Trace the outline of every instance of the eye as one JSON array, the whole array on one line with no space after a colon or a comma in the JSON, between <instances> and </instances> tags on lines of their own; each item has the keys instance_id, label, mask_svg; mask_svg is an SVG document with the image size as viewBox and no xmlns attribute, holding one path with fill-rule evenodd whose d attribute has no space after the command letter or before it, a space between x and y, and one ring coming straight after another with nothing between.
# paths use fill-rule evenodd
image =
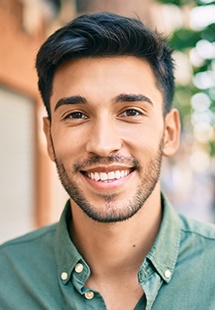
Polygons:
<instances>
[{"instance_id":1,"label":"eye","mask_svg":"<svg viewBox=\"0 0 215 310\"><path fill-rule=\"evenodd\" d=\"M78 112L73 112L67 115L66 118L67 119L87 119L87 117L84 113L80 112L76 111Z\"/></svg>"},{"instance_id":2,"label":"eye","mask_svg":"<svg viewBox=\"0 0 215 310\"><path fill-rule=\"evenodd\" d=\"M121 116L131 117L135 117L143 114L139 111L135 109L129 109L125 110L125 111L121 113Z\"/></svg>"}]
</instances>

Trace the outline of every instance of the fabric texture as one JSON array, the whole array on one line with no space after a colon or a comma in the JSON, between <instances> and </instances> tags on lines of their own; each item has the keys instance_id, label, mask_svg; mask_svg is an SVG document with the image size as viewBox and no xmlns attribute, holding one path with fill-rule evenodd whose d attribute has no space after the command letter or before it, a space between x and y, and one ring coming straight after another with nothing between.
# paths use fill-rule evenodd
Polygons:
<instances>
[{"instance_id":1,"label":"fabric texture","mask_svg":"<svg viewBox=\"0 0 215 310\"><path fill-rule=\"evenodd\" d=\"M0 248L0 309L9 310L32 310L45 309L49 310L72 309L93 309L98 310L106 309L105 303L101 295L97 292L85 287L85 283L90 275L90 268L72 243L67 228L67 223L72 220L69 200L63 212L59 223L43 228L5 243ZM215 270L214 266L215 256L215 226L201 223L177 214L165 197L162 195L163 207L163 217L159 233L151 250L143 261L137 276L145 294L136 305L135 310L145 309L186 310L204 309L215 310Z\"/></svg>"}]
</instances>

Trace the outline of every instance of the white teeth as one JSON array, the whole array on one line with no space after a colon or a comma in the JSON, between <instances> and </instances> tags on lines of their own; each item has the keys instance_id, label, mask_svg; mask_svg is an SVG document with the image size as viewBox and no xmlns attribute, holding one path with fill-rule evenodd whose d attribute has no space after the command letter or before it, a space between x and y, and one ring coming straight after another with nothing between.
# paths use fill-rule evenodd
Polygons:
<instances>
[{"instance_id":1,"label":"white teeth","mask_svg":"<svg viewBox=\"0 0 215 310\"><path fill-rule=\"evenodd\" d=\"M116 179L120 179L121 178L121 174L120 171L116 171L115 173L115 177Z\"/></svg>"},{"instance_id":2,"label":"white teeth","mask_svg":"<svg viewBox=\"0 0 215 310\"><path fill-rule=\"evenodd\" d=\"M118 179L122 178L128 175L129 174L129 170L124 170L120 171L118 170L116 171L112 171L107 173L105 172L98 172L92 173L92 172L88 174L88 177L92 179L93 180L100 181L98 180L104 181Z\"/></svg>"},{"instance_id":3,"label":"white teeth","mask_svg":"<svg viewBox=\"0 0 215 310\"><path fill-rule=\"evenodd\" d=\"M102 173L101 171L100 176L101 181L104 181L108 179L108 177L107 173L103 172Z\"/></svg>"},{"instance_id":4,"label":"white teeth","mask_svg":"<svg viewBox=\"0 0 215 310\"><path fill-rule=\"evenodd\" d=\"M110 179L114 179L115 174L113 170L112 172L110 172L109 171L108 176L109 181Z\"/></svg>"},{"instance_id":5,"label":"white teeth","mask_svg":"<svg viewBox=\"0 0 215 310\"><path fill-rule=\"evenodd\" d=\"M97 181L100 180L100 175L97 171L94 175L94 179Z\"/></svg>"}]
</instances>

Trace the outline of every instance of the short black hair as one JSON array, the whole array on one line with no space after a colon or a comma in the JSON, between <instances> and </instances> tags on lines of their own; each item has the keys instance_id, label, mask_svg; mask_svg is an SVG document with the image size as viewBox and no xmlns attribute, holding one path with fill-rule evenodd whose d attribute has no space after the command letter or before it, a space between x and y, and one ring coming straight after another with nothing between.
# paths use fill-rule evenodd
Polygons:
<instances>
[{"instance_id":1,"label":"short black hair","mask_svg":"<svg viewBox=\"0 0 215 310\"><path fill-rule=\"evenodd\" d=\"M86 14L78 17L52 34L41 47L37 55L36 64L39 79L38 83L39 89L49 117L51 118L50 109L50 100L54 75L58 67L68 60L77 58L96 57L133 56L141 58L147 61L153 71L158 87L163 92L164 111L164 115L171 109L174 92L174 62L172 56L172 50L168 45L167 40L157 32L147 27L139 20L135 18L130 18L111 13L96 13L92 14Z\"/></svg>"}]
</instances>

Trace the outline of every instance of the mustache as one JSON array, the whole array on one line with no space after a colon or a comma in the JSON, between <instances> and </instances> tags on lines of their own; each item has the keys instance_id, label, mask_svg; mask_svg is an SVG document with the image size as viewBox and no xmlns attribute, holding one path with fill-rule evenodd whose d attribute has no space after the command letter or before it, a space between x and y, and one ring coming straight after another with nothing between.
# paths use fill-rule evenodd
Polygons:
<instances>
[{"instance_id":1,"label":"mustache","mask_svg":"<svg viewBox=\"0 0 215 310\"><path fill-rule=\"evenodd\" d=\"M127 165L137 170L141 170L141 166L139 160L131 156L125 156L117 154L114 155L106 157L104 157L97 155L92 156L89 158L85 160L79 161L74 164L73 167L74 172L79 172L77 171L83 170L92 166L96 164L100 164L107 165L113 163L118 163ZM56 163L58 167L58 162L53 142L52 137L50 134L50 139L54 156L55 163Z\"/></svg>"},{"instance_id":2,"label":"mustache","mask_svg":"<svg viewBox=\"0 0 215 310\"><path fill-rule=\"evenodd\" d=\"M116 155L105 157L103 157L95 155L85 160L80 161L75 163L73 167L74 171L75 172L79 172L77 171L83 170L92 166L96 164L105 165L116 163L124 164L130 166L131 166L136 169L139 169L140 165L139 161L136 159L132 157L128 157L120 155Z\"/></svg>"}]
</instances>

